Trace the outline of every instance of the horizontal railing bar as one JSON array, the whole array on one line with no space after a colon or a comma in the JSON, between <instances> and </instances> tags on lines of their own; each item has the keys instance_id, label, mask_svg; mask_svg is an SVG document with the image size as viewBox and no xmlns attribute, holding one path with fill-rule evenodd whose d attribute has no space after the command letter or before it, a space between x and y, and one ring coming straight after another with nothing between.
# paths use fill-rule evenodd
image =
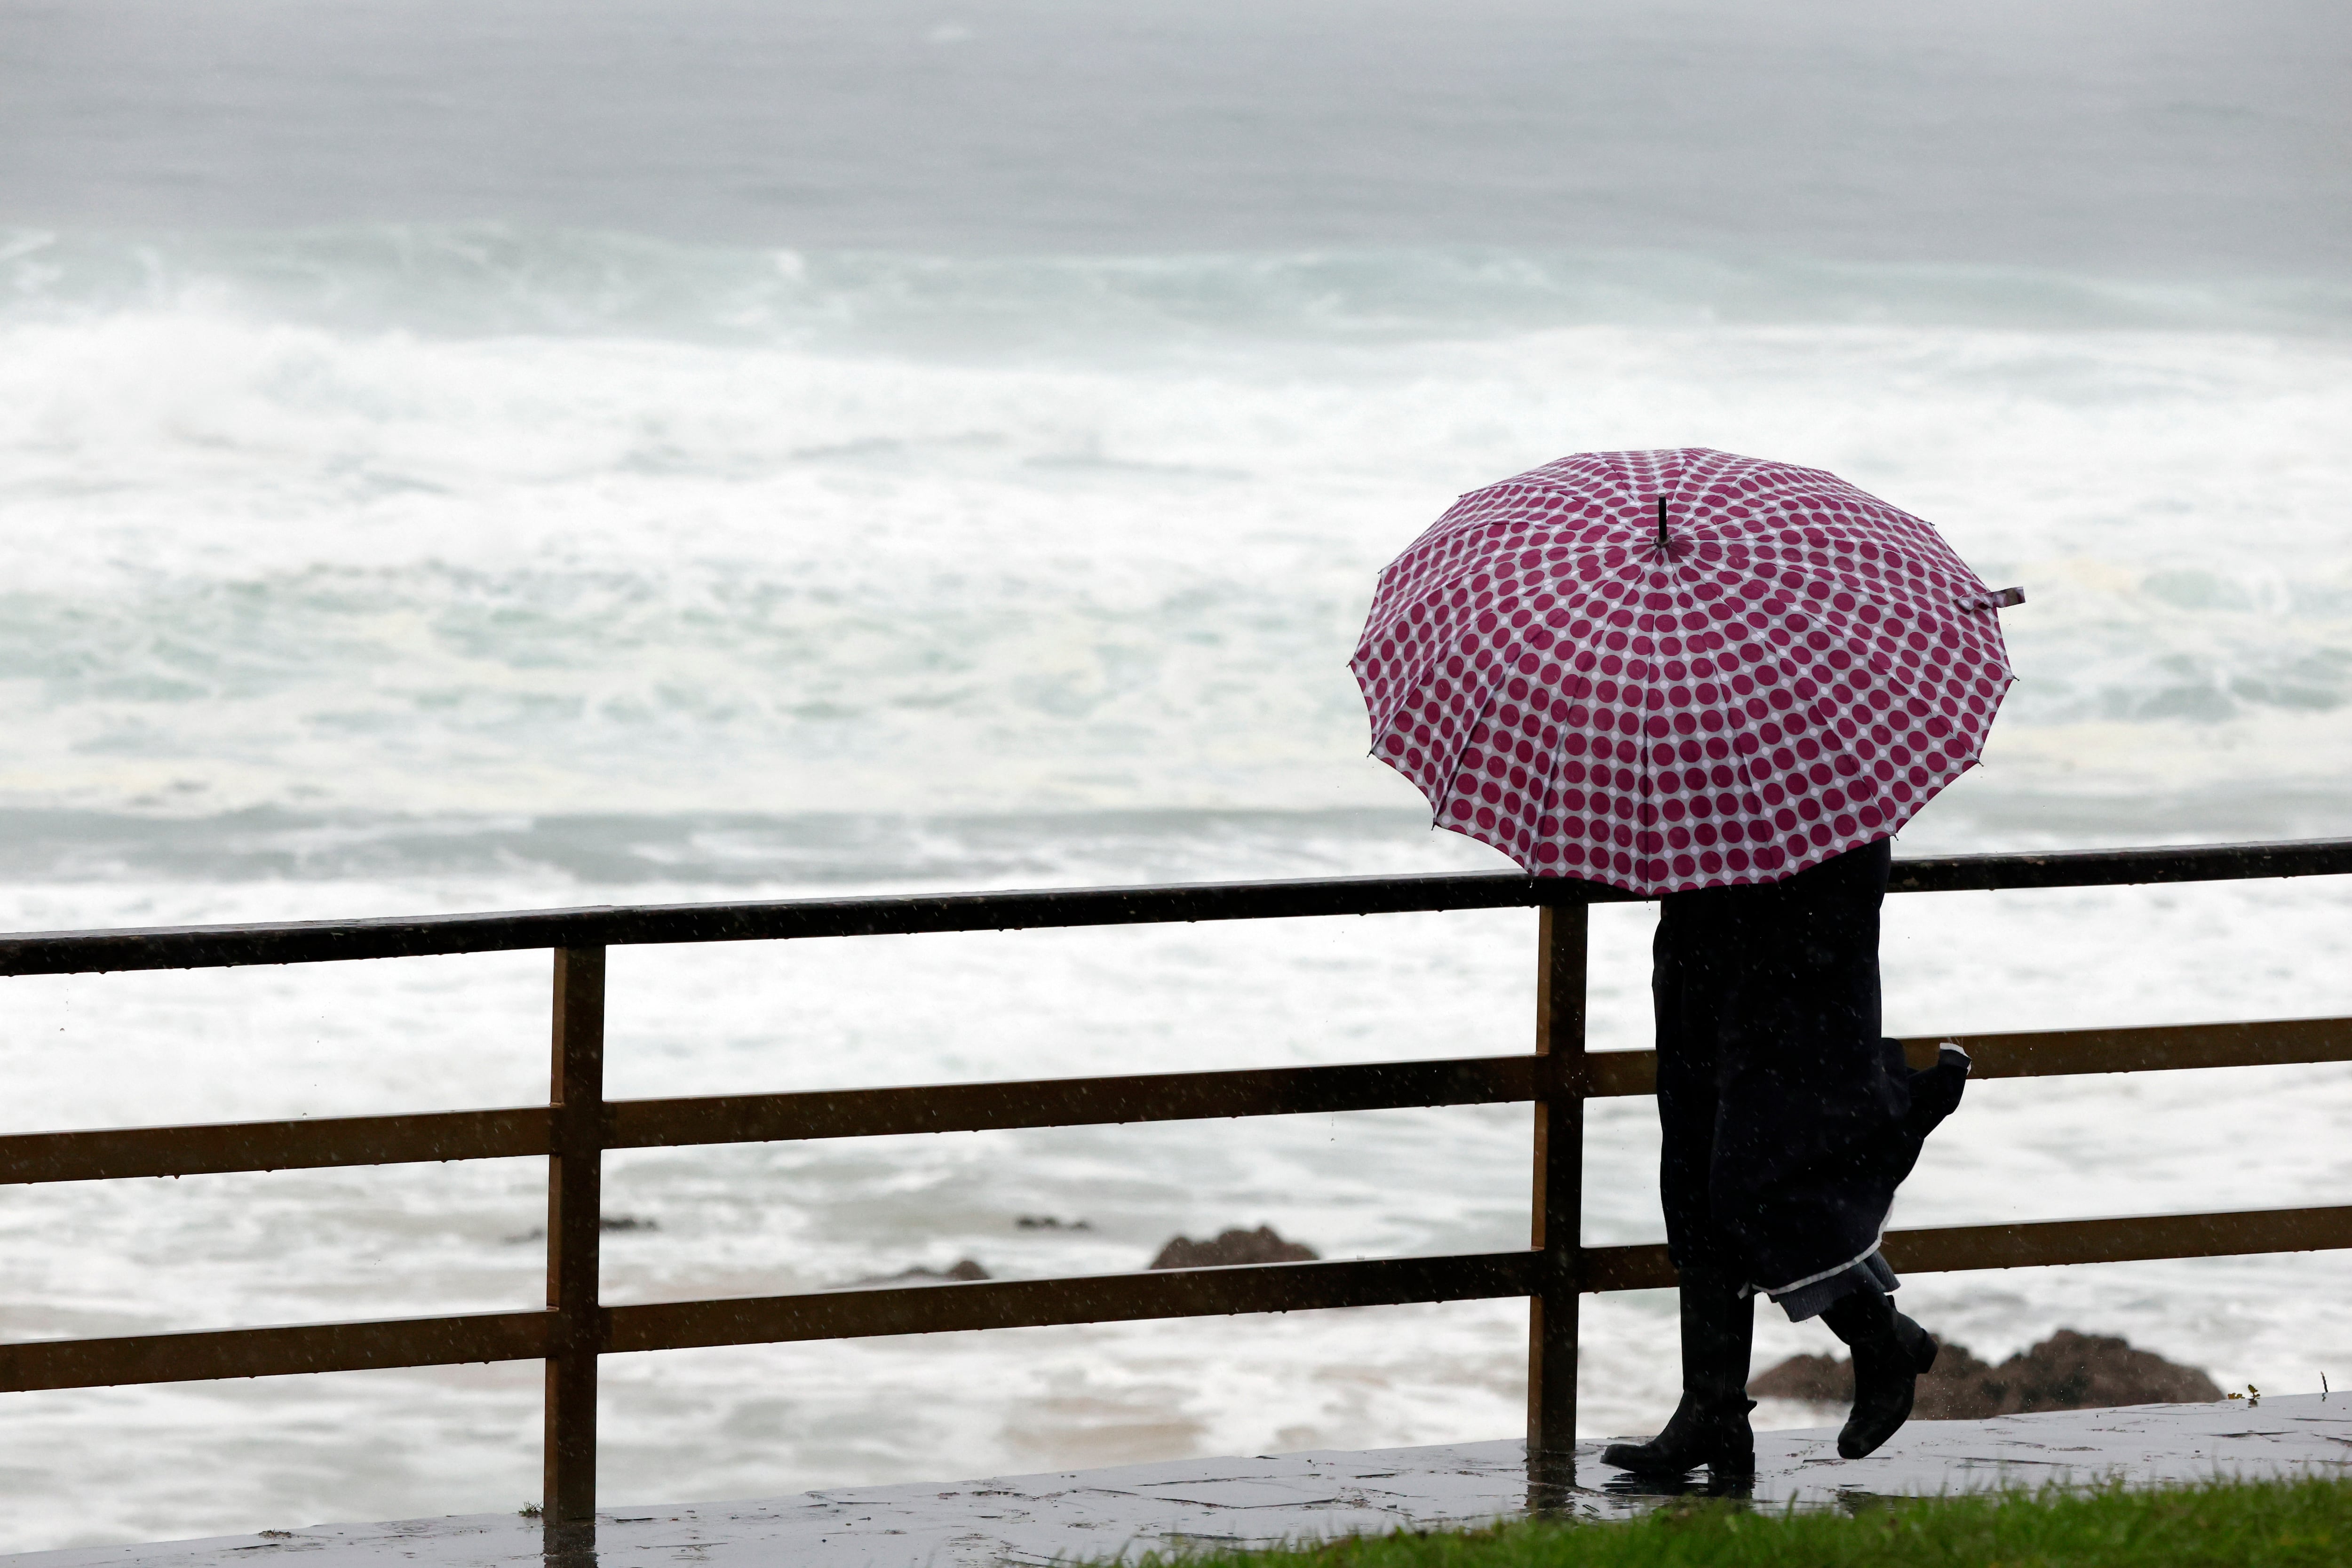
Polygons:
<instances>
[{"instance_id":1,"label":"horizontal railing bar","mask_svg":"<svg viewBox=\"0 0 2352 1568\"><path fill-rule=\"evenodd\" d=\"M645 1147L1310 1113L1409 1107L1523 1101L1536 1098L1543 1058L1513 1056L1401 1062L614 1102L608 1110L606 1147ZM1932 1066L1940 1042L1955 1038L1971 1052L1971 1078L1988 1079L2352 1060L2352 1018L1971 1036L1927 1036L1903 1042L1914 1066ZM1652 1051L1607 1051L1586 1057L1588 1094L1597 1098L1654 1093L1656 1056Z\"/></svg>"},{"instance_id":2,"label":"horizontal railing bar","mask_svg":"<svg viewBox=\"0 0 2352 1568\"><path fill-rule=\"evenodd\" d=\"M2352 1017L2324 1018L1977 1035L1951 1034L1910 1037L1902 1041L1910 1066L1932 1066L1943 1041L1956 1041L1970 1054L1972 1080L2352 1061ZM1640 1096L1655 1093L1655 1053L1643 1050L1594 1052L1587 1058L1587 1094L1593 1098Z\"/></svg>"},{"instance_id":3,"label":"horizontal railing bar","mask_svg":"<svg viewBox=\"0 0 2352 1568\"><path fill-rule=\"evenodd\" d=\"M548 1155L551 1151L551 1110L544 1105L506 1109L0 1135L0 1185Z\"/></svg>"},{"instance_id":4,"label":"horizontal railing bar","mask_svg":"<svg viewBox=\"0 0 2352 1568\"><path fill-rule=\"evenodd\" d=\"M0 974L236 966L567 947L774 940L1423 911L1531 906L1531 879L1507 873L1234 883L594 908L428 917L0 935ZM1577 901L1628 901L1632 896L1585 883L1563 883L1549 896Z\"/></svg>"},{"instance_id":5,"label":"horizontal railing bar","mask_svg":"<svg viewBox=\"0 0 2352 1568\"><path fill-rule=\"evenodd\" d=\"M1322 916L1630 901L1633 896L1597 884L1499 872L747 902L628 906L418 917L26 933L0 936L0 975L293 963L546 948L768 940ZM2095 886L2352 873L2352 838L2293 842L1930 858L1895 861L1891 888L1905 892Z\"/></svg>"},{"instance_id":6,"label":"horizontal railing bar","mask_svg":"<svg viewBox=\"0 0 2352 1568\"><path fill-rule=\"evenodd\" d=\"M1678 1282L1664 1243L1585 1247L1580 1253L1580 1288L1587 1293L1674 1288Z\"/></svg>"},{"instance_id":7,"label":"horizontal railing bar","mask_svg":"<svg viewBox=\"0 0 2352 1568\"><path fill-rule=\"evenodd\" d=\"M616 1353L725 1345L1515 1297L1532 1294L1543 1255L1532 1251L1151 1271L1118 1275L836 1290L772 1297L633 1304L604 1308L604 1352ZM551 1312L515 1312L0 1344L0 1392L544 1358L551 1342ZM2352 1205L1926 1228L1888 1233L1885 1253L1898 1271L1922 1273L2352 1248ZM1595 1292L1672 1287L1675 1279L1662 1243L1583 1248L1580 1285Z\"/></svg>"},{"instance_id":8,"label":"horizontal railing bar","mask_svg":"<svg viewBox=\"0 0 2352 1568\"><path fill-rule=\"evenodd\" d=\"M1894 1233L1887 1237L1886 1256L1895 1268L1923 1273L2326 1250L2352 1247L2352 1205L1929 1228Z\"/></svg>"},{"instance_id":9,"label":"horizontal railing bar","mask_svg":"<svg viewBox=\"0 0 2352 1568\"><path fill-rule=\"evenodd\" d=\"M776 1297L623 1306L608 1309L608 1350L617 1352L793 1340L811 1340L1531 1295L1541 1254L1526 1252L1352 1262L1264 1265L1036 1280L841 1290ZM2352 1247L2352 1206L1933 1228L1889 1233L1885 1255L1899 1270L1926 1273L2069 1263L2140 1260ZM1580 1268L1581 1288L1593 1292L1670 1287L1676 1281L1663 1244L1583 1248Z\"/></svg>"},{"instance_id":10,"label":"horizontal railing bar","mask_svg":"<svg viewBox=\"0 0 2352 1568\"><path fill-rule=\"evenodd\" d=\"M607 1308L607 1351L620 1352L712 1346L1515 1297L1532 1293L1540 1256L1533 1251L1475 1255L1226 1267L1041 1279L836 1290L772 1297L626 1305Z\"/></svg>"},{"instance_id":11,"label":"horizontal railing bar","mask_svg":"<svg viewBox=\"0 0 2352 1568\"><path fill-rule=\"evenodd\" d=\"M1889 890L1895 893L2011 890L2248 879L2352 873L2352 839L2335 839L1937 857L1895 860L1891 868Z\"/></svg>"},{"instance_id":12,"label":"horizontal railing bar","mask_svg":"<svg viewBox=\"0 0 2352 1568\"><path fill-rule=\"evenodd\" d=\"M1889 1232L1884 1239L1884 1254L1895 1269L1906 1274L2266 1254L2352 1248L2352 1205L1921 1228ZM1580 1279L1588 1292L1672 1288L1677 1280L1663 1243L1584 1248Z\"/></svg>"},{"instance_id":13,"label":"horizontal railing bar","mask_svg":"<svg viewBox=\"0 0 2352 1568\"><path fill-rule=\"evenodd\" d=\"M527 1311L0 1343L0 1392L239 1378L316 1373L540 1359L548 1354L552 1312L538 1310Z\"/></svg>"},{"instance_id":14,"label":"horizontal railing bar","mask_svg":"<svg viewBox=\"0 0 2352 1568\"><path fill-rule=\"evenodd\" d=\"M1537 1098L1545 1058L1519 1056L618 1101L606 1107L604 1147L641 1148L1335 1112L1428 1106L1522 1102ZM0 1185L25 1184L547 1155L552 1150L547 1106L403 1115L0 1135ZM1994 1079L2352 1061L2352 1017L1991 1035L1921 1037L1903 1042L1914 1065L1929 1066L1942 1039L1958 1039L1973 1054L1972 1079ZM1587 1094L1598 1098L1654 1093L1654 1052L1610 1050L1587 1057Z\"/></svg>"},{"instance_id":15,"label":"horizontal railing bar","mask_svg":"<svg viewBox=\"0 0 2352 1568\"><path fill-rule=\"evenodd\" d=\"M1940 1041L1955 1040L1971 1054L1971 1079L2088 1075L2143 1071L2352 1062L2352 1016L1979 1035L1931 1036L1905 1040L1906 1056L1916 1067L1932 1065Z\"/></svg>"},{"instance_id":16,"label":"horizontal railing bar","mask_svg":"<svg viewBox=\"0 0 2352 1568\"><path fill-rule=\"evenodd\" d=\"M1541 1058L1522 1056L747 1095L611 1102L607 1110L608 1149L1317 1113L1426 1106L1513 1102L1534 1100Z\"/></svg>"}]
</instances>

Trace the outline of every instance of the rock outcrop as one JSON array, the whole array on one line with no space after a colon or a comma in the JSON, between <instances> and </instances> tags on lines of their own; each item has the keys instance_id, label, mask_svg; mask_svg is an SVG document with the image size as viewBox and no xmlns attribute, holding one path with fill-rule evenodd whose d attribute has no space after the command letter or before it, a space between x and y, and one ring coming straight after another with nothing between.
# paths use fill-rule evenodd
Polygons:
<instances>
[{"instance_id":1,"label":"rock outcrop","mask_svg":"<svg viewBox=\"0 0 2352 1568\"><path fill-rule=\"evenodd\" d=\"M894 1285L917 1285L979 1281L991 1279L989 1272L975 1260L964 1258L942 1271L920 1266L908 1268L893 1275L868 1277L854 1281L850 1288L858 1288Z\"/></svg>"},{"instance_id":2,"label":"rock outcrop","mask_svg":"<svg viewBox=\"0 0 2352 1568\"><path fill-rule=\"evenodd\" d=\"M1196 1241L1181 1235L1167 1242L1149 1266L1152 1270L1316 1260L1319 1255L1308 1246L1282 1238L1272 1227L1263 1226L1253 1231L1228 1229L1211 1241Z\"/></svg>"},{"instance_id":3,"label":"rock outcrop","mask_svg":"<svg viewBox=\"0 0 2352 1568\"><path fill-rule=\"evenodd\" d=\"M1915 1419L1976 1419L2035 1411L2098 1408L2134 1405L2219 1401L2223 1393L2204 1372L2135 1348L2119 1337L2086 1335L2064 1329L1996 1367L1988 1364L1959 1345L1943 1341L1935 1369L1918 1382ZM1851 1362L1825 1355L1801 1355L1785 1361L1750 1381L1749 1394L1828 1405L1850 1405L1853 1394Z\"/></svg>"}]
</instances>

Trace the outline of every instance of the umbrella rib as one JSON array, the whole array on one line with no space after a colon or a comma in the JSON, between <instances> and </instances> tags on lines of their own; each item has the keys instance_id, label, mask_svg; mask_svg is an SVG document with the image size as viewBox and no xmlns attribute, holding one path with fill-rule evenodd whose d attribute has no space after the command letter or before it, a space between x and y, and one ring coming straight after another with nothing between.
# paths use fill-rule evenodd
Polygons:
<instances>
[{"instance_id":1,"label":"umbrella rib","mask_svg":"<svg viewBox=\"0 0 2352 1568\"><path fill-rule=\"evenodd\" d=\"M1551 814L1559 785L1561 747L1556 745L1549 753L1549 764L1546 773L1544 792L1537 802L1534 816L1538 823ZM1506 674L1528 647L1527 640L1523 637L1513 644L1501 661ZM1571 688L1584 678L1571 669L1566 672ZM1480 719L1495 706L1495 699L1490 695L1486 708L1480 710ZM1498 691L1507 684L1507 680L1497 680L1493 689ZM1566 742L1566 727L1562 726L1561 745ZM1536 874L1529 868L1529 875Z\"/></svg>"},{"instance_id":2,"label":"umbrella rib","mask_svg":"<svg viewBox=\"0 0 2352 1568\"><path fill-rule=\"evenodd\" d=\"M1833 723L1824 724L1816 721L1811 713L1803 711L1813 704L1792 700L1792 711L1804 712L1807 732L1813 734L1822 747L1824 759L1847 752L1843 738L1837 733ZM1783 681L1792 683L1805 673L1804 669L1792 664L1790 655L1784 653L1776 659ZM1792 860L1803 859L1807 850L1791 857ZM1784 721L1782 726L1785 744L1788 727ZM1795 775L1801 777L1804 772L1801 765ZM1832 762L1832 772L1834 778L1836 771ZM1811 792L1808 788L1807 795L1810 799Z\"/></svg>"},{"instance_id":3,"label":"umbrella rib","mask_svg":"<svg viewBox=\"0 0 2352 1568\"><path fill-rule=\"evenodd\" d=\"M1559 741L1549 752L1544 791L1537 805L1535 816L1539 832L1541 823L1548 818L1557 822L1556 804L1559 794L1564 748L1570 731L1564 721L1559 726ZM1566 682L1564 692L1572 701L1577 694L1575 688L1584 679L1570 667L1563 670Z\"/></svg>"},{"instance_id":4,"label":"umbrella rib","mask_svg":"<svg viewBox=\"0 0 2352 1568\"><path fill-rule=\"evenodd\" d=\"M1496 704L1497 693L1505 683L1497 679L1488 689L1485 704L1465 721L1463 735L1452 756L1441 780L1441 789L1450 795L1454 778L1463 752L1466 751L1478 726ZM1444 814L1442 802L1433 802L1433 826Z\"/></svg>"},{"instance_id":5,"label":"umbrella rib","mask_svg":"<svg viewBox=\"0 0 2352 1568\"><path fill-rule=\"evenodd\" d=\"M1864 762L1853 750L1852 742L1836 730L1834 719L1823 723L1806 712L1807 732L1811 734L1821 747L1823 759L1830 762L1833 777L1832 787L1843 788L1843 776L1838 774L1833 759L1839 756L1853 756L1859 772ZM1868 644L1858 636L1851 622L1841 619L1824 627L1856 658L1855 663L1867 669ZM1806 671L1793 663L1790 653L1777 654L1775 662L1783 680L1792 683ZM1817 704L1821 700L1818 695L1812 701Z\"/></svg>"},{"instance_id":6,"label":"umbrella rib","mask_svg":"<svg viewBox=\"0 0 2352 1568\"><path fill-rule=\"evenodd\" d=\"M1643 834L1656 835L1655 857L1662 869L1670 873L1672 858L1666 846L1654 752L1647 731L1647 714L1665 711L1665 655L1662 647L1651 660L1647 689L1643 693L1643 710L1637 723L1635 876L1646 883ZM1688 591L1695 585L1688 574L1696 564L1696 548L1686 547L1681 554L1662 541L1667 536L1668 505L1684 502L1683 491L1692 466L1685 463L1659 486L1659 525L1667 574L1675 590ZM1668 614L1676 617L1671 634L1679 637L1679 605L1670 606ZM1652 710L1648 700L1654 695L1658 705Z\"/></svg>"},{"instance_id":7,"label":"umbrella rib","mask_svg":"<svg viewBox=\"0 0 2352 1568\"><path fill-rule=\"evenodd\" d=\"M1406 700L1405 694L1422 689L1435 672L1444 650L1433 636L1425 660L1412 669L1409 679L1400 678L1397 686L1398 695L1397 709L1402 711ZM1401 607L1387 626L1376 630L1368 625L1364 637L1360 641L1359 653L1381 637L1393 637L1396 621L1409 613L1410 604ZM1394 721L1395 713L1391 712L1381 727ZM1374 733L1374 742L1377 747L1378 732L1377 727ZM1376 713L1371 716L1379 721L1381 717ZM1413 602L1426 602L1425 596Z\"/></svg>"},{"instance_id":8,"label":"umbrella rib","mask_svg":"<svg viewBox=\"0 0 2352 1568\"><path fill-rule=\"evenodd\" d=\"M1868 763L1854 752L1853 742L1836 731L1833 724L1824 726L1823 752L1855 757L1857 777L1868 772ZM1869 647L1850 622L1843 622L1835 634L1854 657L1856 664L1866 669ZM1965 764L1950 777L1926 792L1909 807L1914 814L1968 770ZM1986 735L1978 736L1976 750L1980 754ZM1874 674L1873 686L1884 684L1893 690L1891 683L1883 682ZM1992 718L1989 715L1985 720L1984 730L1989 734ZM1845 791L1851 807L1852 791L1848 787ZM1838 787L1845 788L1842 778ZM1994 712L1999 710L1996 698Z\"/></svg>"}]
</instances>

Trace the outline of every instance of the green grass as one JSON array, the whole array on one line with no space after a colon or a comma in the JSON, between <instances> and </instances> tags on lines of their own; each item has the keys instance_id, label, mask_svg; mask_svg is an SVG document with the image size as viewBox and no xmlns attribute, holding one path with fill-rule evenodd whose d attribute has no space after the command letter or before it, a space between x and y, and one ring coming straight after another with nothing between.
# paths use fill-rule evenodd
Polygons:
<instances>
[{"instance_id":1,"label":"green grass","mask_svg":"<svg viewBox=\"0 0 2352 1568\"><path fill-rule=\"evenodd\" d=\"M1773 1512L1723 1503L1675 1504L1632 1522L1519 1522L1475 1531L1365 1537L1295 1550L1211 1552L1144 1561L1201 1568L2297 1568L2352 1564L2352 1481L2305 1479L2164 1489L1965 1496L1870 1503L1853 1512Z\"/></svg>"}]
</instances>

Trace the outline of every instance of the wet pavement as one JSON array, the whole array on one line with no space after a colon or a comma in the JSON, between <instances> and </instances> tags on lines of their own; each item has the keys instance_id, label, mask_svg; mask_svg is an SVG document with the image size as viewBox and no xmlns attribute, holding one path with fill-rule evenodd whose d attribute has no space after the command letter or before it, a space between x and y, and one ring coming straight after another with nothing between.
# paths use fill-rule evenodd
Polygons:
<instances>
[{"instance_id":1,"label":"wet pavement","mask_svg":"<svg viewBox=\"0 0 2352 1568\"><path fill-rule=\"evenodd\" d=\"M1542 1460L1532 1472L1519 1441L1192 1460L957 1482L834 1489L763 1501L611 1508L553 1540L538 1521L509 1514L338 1525L148 1545L79 1549L0 1557L0 1568L247 1568L297 1554L311 1568L652 1568L656 1564L812 1564L825 1568L949 1568L1131 1557L1140 1552L1481 1523L1537 1511L1596 1521L1627 1517L1658 1501L1597 1461L1601 1442L1580 1444L1570 1466ZM1832 1427L1759 1433L1757 1506L1853 1507L1881 1497L2048 1484L2092 1485L2114 1477L2136 1485L2295 1474L2352 1475L2352 1395L2036 1414L1972 1422L1915 1422L1866 1460L1840 1461Z\"/></svg>"}]
</instances>

